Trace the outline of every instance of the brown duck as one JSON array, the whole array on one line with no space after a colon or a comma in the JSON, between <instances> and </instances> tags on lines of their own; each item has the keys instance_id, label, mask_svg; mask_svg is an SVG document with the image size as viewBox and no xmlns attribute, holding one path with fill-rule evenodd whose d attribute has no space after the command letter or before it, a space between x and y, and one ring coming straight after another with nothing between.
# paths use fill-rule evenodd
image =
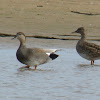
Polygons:
<instances>
[{"instance_id":1,"label":"brown duck","mask_svg":"<svg viewBox=\"0 0 100 100\"><path fill-rule=\"evenodd\" d=\"M78 28L75 32L72 33L77 33L81 34L81 38L78 42L76 46L76 49L79 55L84 58L91 61L91 65L93 65L95 60L96 60L100 59L100 46L93 43L88 43L86 40L86 36L84 31L85 31L83 27Z\"/></svg>"}]
</instances>

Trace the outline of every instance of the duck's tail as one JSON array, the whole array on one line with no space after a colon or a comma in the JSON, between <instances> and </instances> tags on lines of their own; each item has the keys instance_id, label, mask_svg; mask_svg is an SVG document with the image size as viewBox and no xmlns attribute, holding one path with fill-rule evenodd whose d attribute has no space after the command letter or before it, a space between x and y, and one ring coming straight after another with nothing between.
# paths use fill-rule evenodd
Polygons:
<instances>
[{"instance_id":1,"label":"duck's tail","mask_svg":"<svg viewBox=\"0 0 100 100\"><path fill-rule=\"evenodd\" d=\"M48 56L53 60L56 59L59 55L52 53Z\"/></svg>"}]
</instances>

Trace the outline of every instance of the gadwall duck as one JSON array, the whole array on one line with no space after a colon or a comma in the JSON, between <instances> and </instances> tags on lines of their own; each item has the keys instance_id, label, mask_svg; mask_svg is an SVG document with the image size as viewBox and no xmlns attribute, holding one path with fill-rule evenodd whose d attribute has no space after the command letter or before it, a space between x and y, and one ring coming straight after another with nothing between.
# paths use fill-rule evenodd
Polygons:
<instances>
[{"instance_id":1,"label":"gadwall duck","mask_svg":"<svg viewBox=\"0 0 100 100\"><path fill-rule=\"evenodd\" d=\"M33 66L35 67L35 70L39 64L40 65L48 62L48 61L56 59L58 56L59 55L53 53L57 51L57 49L48 49L34 48L27 48L26 45L26 37L24 33L22 32L18 32L14 38L16 38L20 41L20 45L16 53L17 59L22 63L27 65L26 68L30 68L28 67Z\"/></svg>"},{"instance_id":2,"label":"gadwall duck","mask_svg":"<svg viewBox=\"0 0 100 100\"><path fill-rule=\"evenodd\" d=\"M100 59L100 46L93 43L88 43L86 40L86 36L84 30L85 32L84 27L81 27L79 28L74 32L71 33L77 33L81 34L81 38L78 42L76 46L76 49L79 55L84 58L91 61L91 65L95 64L94 63L94 60L96 60Z\"/></svg>"}]
</instances>

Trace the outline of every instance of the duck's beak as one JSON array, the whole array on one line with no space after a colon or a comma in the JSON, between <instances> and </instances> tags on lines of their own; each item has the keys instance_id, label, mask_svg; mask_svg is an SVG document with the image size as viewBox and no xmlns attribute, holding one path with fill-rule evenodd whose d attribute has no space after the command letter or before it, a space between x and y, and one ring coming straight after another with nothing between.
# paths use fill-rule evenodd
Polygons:
<instances>
[{"instance_id":1,"label":"duck's beak","mask_svg":"<svg viewBox=\"0 0 100 100\"><path fill-rule=\"evenodd\" d=\"M77 29L76 31L72 32L73 33L77 33Z\"/></svg>"}]
</instances>

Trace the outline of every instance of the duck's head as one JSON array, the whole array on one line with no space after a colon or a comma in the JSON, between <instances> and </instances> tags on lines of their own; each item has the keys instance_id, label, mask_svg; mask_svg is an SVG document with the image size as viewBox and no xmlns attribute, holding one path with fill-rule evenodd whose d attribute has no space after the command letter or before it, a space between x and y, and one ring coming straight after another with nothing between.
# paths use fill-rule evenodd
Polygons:
<instances>
[{"instance_id":1,"label":"duck's head","mask_svg":"<svg viewBox=\"0 0 100 100\"><path fill-rule=\"evenodd\" d=\"M71 33L80 33L80 34L84 33L84 27L81 27L79 28L74 32Z\"/></svg>"},{"instance_id":2,"label":"duck's head","mask_svg":"<svg viewBox=\"0 0 100 100\"><path fill-rule=\"evenodd\" d=\"M22 32L18 32L13 39L16 38L19 40L21 40L25 41L26 39L26 37L24 33Z\"/></svg>"}]
</instances>

